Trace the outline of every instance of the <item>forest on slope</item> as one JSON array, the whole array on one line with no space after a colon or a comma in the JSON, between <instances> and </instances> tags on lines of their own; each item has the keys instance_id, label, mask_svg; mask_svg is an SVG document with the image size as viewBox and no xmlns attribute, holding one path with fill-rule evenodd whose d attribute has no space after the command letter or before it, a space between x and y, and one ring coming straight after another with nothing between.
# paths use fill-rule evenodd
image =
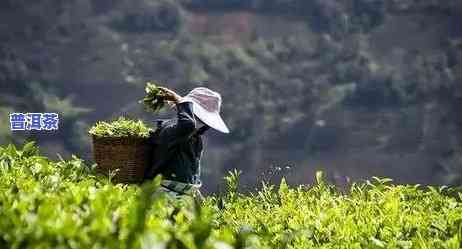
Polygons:
<instances>
[{"instance_id":1,"label":"forest on slope","mask_svg":"<svg viewBox=\"0 0 462 249\"><path fill-rule=\"evenodd\" d=\"M233 133L227 136L212 132L207 138L207 148L204 161L206 189L216 190L224 172L235 167L243 170L242 182L249 187L263 180L278 180L278 176L285 175L289 183L307 183L317 169L322 168L340 185L349 177L355 180L377 175L392 177L399 182L438 184L462 183L462 121L459 106L462 101L462 31L459 24L462 20L462 2L454 0L427 1L369 0L276 0L266 1L220 0L48 0L4 0L0 5L0 144L19 143L27 139L35 140L48 155L54 156L58 153L65 157L75 153L91 161L91 143L87 130L95 121L120 116L139 117L151 123L155 117L145 112L137 102L142 97L145 81L155 80L183 94L194 87L204 85L223 93L223 114ZM53 112L61 113L62 121L59 131L52 133L11 133L7 115L12 112ZM174 114L168 111L159 116L166 117Z\"/></svg>"}]
</instances>

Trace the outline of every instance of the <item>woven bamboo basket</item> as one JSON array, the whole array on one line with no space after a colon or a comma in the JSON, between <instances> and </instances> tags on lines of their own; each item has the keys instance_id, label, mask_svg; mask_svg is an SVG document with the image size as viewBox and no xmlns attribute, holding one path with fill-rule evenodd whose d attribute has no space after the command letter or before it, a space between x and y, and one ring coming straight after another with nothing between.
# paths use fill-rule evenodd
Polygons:
<instances>
[{"instance_id":1,"label":"woven bamboo basket","mask_svg":"<svg viewBox=\"0 0 462 249\"><path fill-rule=\"evenodd\" d=\"M143 181L145 168L149 167L151 156L151 146L148 138L132 137L124 137L120 138L114 137L104 137L92 136L93 140L93 153L94 159L97 164L96 171L103 174L107 175L111 172L115 173L112 180L117 183L138 183Z\"/></svg>"}]
</instances>

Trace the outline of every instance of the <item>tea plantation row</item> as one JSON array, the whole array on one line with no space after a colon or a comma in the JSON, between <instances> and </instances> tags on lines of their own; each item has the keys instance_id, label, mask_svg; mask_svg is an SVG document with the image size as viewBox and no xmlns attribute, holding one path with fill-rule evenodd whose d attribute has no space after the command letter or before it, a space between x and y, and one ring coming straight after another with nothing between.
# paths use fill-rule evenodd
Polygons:
<instances>
[{"instance_id":1,"label":"tea plantation row","mask_svg":"<svg viewBox=\"0 0 462 249\"><path fill-rule=\"evenodd\" d=\"M19 150L12 145L0 147L0 248L189 248L359 248L460 248L462 239L462 196L454 189L396 185L390 184L388 180L375 178L365 183L355 184L344 194L322 180L322 174L317 175L318 183L314 186L288 187L283 180L279 186L263 186L261 191L245 195L237 192L238 173L234 172L227 177L228 191L225 195L208 197L202 204L190 199L174 200L155 191L160 179L141 185L114 185L106 178L94 175L92 169L77 157L67 160L53 161L39 155L37 148L31 142Z\"/></svg>"}]
</instances>

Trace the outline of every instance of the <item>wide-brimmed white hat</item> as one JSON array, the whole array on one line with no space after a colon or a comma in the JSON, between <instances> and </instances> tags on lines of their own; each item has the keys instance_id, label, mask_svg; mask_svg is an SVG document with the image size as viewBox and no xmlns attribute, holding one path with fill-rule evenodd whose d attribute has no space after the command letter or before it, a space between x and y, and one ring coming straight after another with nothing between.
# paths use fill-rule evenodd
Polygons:
<instances>
[{"instance_id":1,"label":"wide-brimmed white hat","mask_svg":"<svg viewBox=\"0 0 462 249\"><path fill-rule=\"evenodd\" d=\"M220 94L207 88L203 87L198 87L189 92L186 96L183 97L182 101L189 101L193 103L193 111L194 115L198 117L204 123L214 129L224 133L229 133L229 130L220 115L220 111L222 99Z\"/></svg>"}]
</instances>

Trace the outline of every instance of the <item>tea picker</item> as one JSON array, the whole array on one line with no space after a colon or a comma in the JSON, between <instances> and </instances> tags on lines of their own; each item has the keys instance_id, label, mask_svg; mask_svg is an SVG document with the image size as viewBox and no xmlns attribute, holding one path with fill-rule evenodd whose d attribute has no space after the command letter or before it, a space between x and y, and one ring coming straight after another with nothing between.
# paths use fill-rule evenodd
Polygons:
<instances>
[{"instance_id":1,"label":"tea picker","mask_svg":"<svg viewBox=\"0 0 462 249\"><path fill-rule=\"evenodd\" d=\"M152 179L157 175L162 175L162 179L160 190L176 197L184 195L200 196L200 188L202 183L200 179L201 167L201 159L203 151L202 135L210 128L217 130L224 133L229 133L229 130L220 115L220 111L222 99L220 94L205 87L198 87L189 92L186 96L182 97L170 89L163 87L156 87L148 84L147 91L147 95L143 101L151 110L156 111L160 109L164 100L175 107L177 113L175 118L158 122L158 128L152 137L153 149L151 165L145 169L145 179ZM150 94L148 88L154 91L154 94Z\"/></svg>"}]
</instances>

